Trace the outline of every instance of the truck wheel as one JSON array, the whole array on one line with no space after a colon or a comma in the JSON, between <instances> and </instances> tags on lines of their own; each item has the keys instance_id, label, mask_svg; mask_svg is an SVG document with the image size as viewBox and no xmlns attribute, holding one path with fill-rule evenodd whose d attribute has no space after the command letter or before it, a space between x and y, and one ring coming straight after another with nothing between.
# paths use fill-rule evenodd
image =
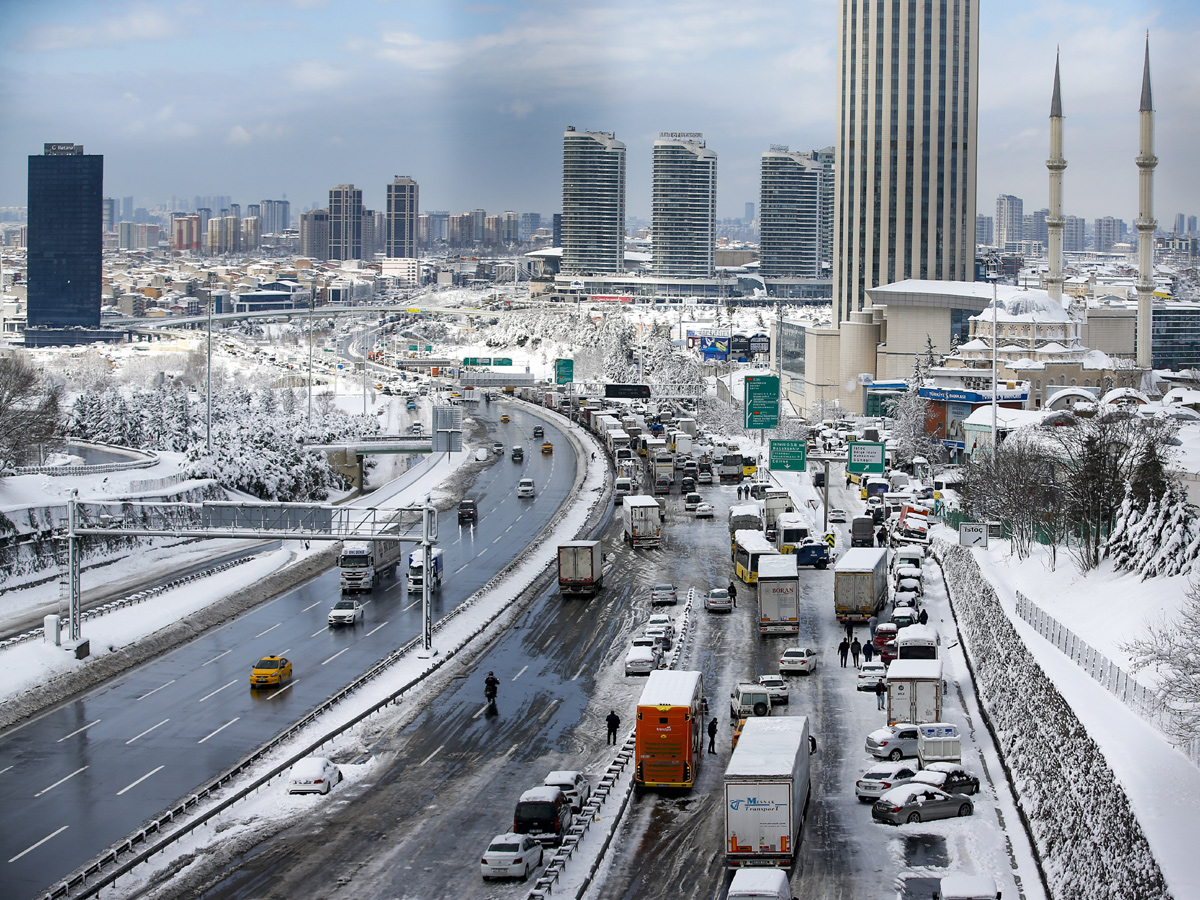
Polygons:
<instances>
[{"instance_id":1,"label":"truck wheel","mask_svg":"<svg viewBox=\"0 0 1200 900\"><path fill-rule=\"evenodd\" d=\"M820 570L824 570L828 564L827 560L821 560L816 563L816 568Z\"/></svg>"},{"instance_id":2,"label":"truck wheel","mask_svg":"<svg viewBox=\"0 0 1200 900\"><path fill-rule=\"evenodd\" d=\"M754 715L759 717L766 716L770 710L766 703L759 702L754 705L753 710Z\"/></svg>"}]
</instances>

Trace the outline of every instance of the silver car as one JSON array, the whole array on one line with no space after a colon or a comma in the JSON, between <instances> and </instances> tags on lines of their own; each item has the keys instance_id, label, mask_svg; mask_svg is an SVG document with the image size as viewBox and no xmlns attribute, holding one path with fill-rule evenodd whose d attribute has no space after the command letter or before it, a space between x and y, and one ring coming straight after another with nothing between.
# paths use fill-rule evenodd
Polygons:
<instances>
[{"instance_id":1,"label":"silver car","mask_svg":"<svg viewBox=\"0 0 1200 900\"><path fill-rule=\"evenodd\" d=\"M856 795L861 802L873 802L888 790L911 782L920 770L916 762L902 762L879 762L869 768L855 784Z\"/></svg>"},{"instance_id":2,"label":"silver car","mask_svg":"<svg viewBox=\"0 0 1200 900\"><path fill-rule=\"evenodd\" d=\"M733 604L727 589L722 588L710 589L705 596L704 603L704 609L711 611L719 611L732 612Z\"/></svg>"},{"instance_id":3,"label":"silver car","mask_svg":"<svg viewBox=\"0 0 1200 900\"><path fill-rule=\"evenodd\" d=\"M651 591L650 600L652 605L663 604L669 604L673 605L677 603L677 594L675 586L670 583L662 583L654 586Z\"/></svg>"},{"instance_id":4,"label":"silver car","mask_svg":"<svg viewBox=\"0 0 1200 900\"><path fill-rule=\"evenodd\" d=\"M873 820L895 825L917 823L938 819L967 816L973 814L973 804L967 796L962 794L950 794L938 788L917 782L911 782L885 792L872 807Z\"/></svg>"},{"instance_id":5,"label":"silver car","mask_svg":"<svg viewBox=\"0 0 1200 900\"><path fill-rule=\"evenodd\" d=\"M866 750L873 756L897 761L905 757L917 757L918 729L916 725L905 723L886 726L870 733L866 739Z\"/></svg>"}]
</instances>

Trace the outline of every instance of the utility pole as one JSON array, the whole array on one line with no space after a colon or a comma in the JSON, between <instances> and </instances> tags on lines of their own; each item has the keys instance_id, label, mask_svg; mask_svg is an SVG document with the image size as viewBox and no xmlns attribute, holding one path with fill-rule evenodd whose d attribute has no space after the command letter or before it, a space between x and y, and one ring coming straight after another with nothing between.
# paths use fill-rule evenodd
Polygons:
<instances>
[{"instance_id":1,"label":"utility pole","mask_svg":"<svg viewBox=\"0 0 1200 900\"><path fill-rule=\"evenodd\" d=\"M208 456L212 457L212 378L211 374L212 354L212 335L213 299L210 292L207 302L208 311L207 322L207 354L206 377L206 451Z\"/></svg>"},{"instance_id":2,"label":"utility pole","mask_svg":"<svg viewBox=\"0 0 1200 900\"><path fill-rule=\"evenodd\" d=\"M315 301L315 297L310 294L309 305L308 328L309 360L308 365L307 400L307 437L312 438L312 404L313 382L313 317Z\"/></svg>"}]
</instances>

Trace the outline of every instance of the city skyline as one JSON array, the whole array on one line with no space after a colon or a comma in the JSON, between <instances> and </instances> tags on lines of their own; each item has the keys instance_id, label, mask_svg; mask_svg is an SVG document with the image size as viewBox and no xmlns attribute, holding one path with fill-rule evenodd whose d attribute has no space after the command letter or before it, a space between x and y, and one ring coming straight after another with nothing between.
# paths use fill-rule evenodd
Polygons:
<instances>
[{"instance_id":1,"label":"city skyline","mask_svg":"<svg viewBox=\"0 0 1200 900\"><path fill-rule=\"evenodd\" d=\"M610 4L582 9L530 0L509 4L280 2L95 6L68 0L45 4L7 4L0 15L6 38L0 143L0 205L25 206L25 161L48 141L72 141L105 158L105 196L135 196L140 207L201 194L226 194L244 205L286 195L295 217L344 182L362 189L365 208L386 209L386 187L398 171L422 184L422 209L557 212L561 201L561 137L566 127L611 132L627 146L627 214L650 219L652 147L659 131L700 131L721 159L717 217L740 218L745 202L758 200L760 155L776 143L811 151L834 143L837 6L832 0L765 2L744 9L713 3ZM1061 45L1066 170L1064 212L1090 220L1107 215L1133 220L1137 202L1137 116L1143 44L1147 28L1155 87L1158 219L1200 212L1200 175L1187 152L1200 141L1200 83L1184 49L1200 32L1200 11L1181 0L1160 0L1126 8L1113 1L1051 5L1022 1L981 9L978 209L988 211L1000 193L1021 197L1032 210L1048 205L1045 166L1055 45Z\"/></svg>"}]
</instances>

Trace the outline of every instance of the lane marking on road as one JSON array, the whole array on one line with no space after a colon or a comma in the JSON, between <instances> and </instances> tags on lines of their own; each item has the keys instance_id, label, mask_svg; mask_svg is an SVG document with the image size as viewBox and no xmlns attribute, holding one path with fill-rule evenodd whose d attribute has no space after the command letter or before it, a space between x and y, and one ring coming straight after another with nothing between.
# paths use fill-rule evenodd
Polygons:
<instances>
[{"instance_id":1,"label":"lane marking on road","mask_svg":"<svg viewBox=\"0 0 1200 900\"><path fill-rule=\"evenodd\" d=\"M443 749L445 745L444 744L440 746L427 757L419 763L417 767L422 767L431 760Z\"/></svg>"},{"instance_id":2,"label":"lane marking on road","mask_svg":"<svg viewBox=\"0 0 1200 900\"><path fill-rule=\"evenodd\" d=\"M500 541L504 537L504 533L502 533L496 537L491 543L494 544Z\"/></svg>"},{"instance_id":3,"label":"lane marking on road","mask_svg":"<svg viewBox=\"0 0 1200 900\"><path fill-rule=\"evenodd\" d=\"M543 644L541 649L543 650L547 649L554 640L556 635L551 634L547 639L545 643Z\"/></svg>"},{"instance_id":4,"label":"lane marking on road","mask_svg":"<svg viewBox=\"0 0 1200 900\"><path fill-rule=\"evenodd\" d=\"M8 860L9 864L15 862L27 854L41 846L68 828L68 825L64 825L47 836L29 847L25 850Z\"/></svg>"},{"instance_id":5,"label":"lane marking on road","mask_svg":"<svg viewBox=\"0 0 1200 900\"><path fill-rule=\"evenodd\" d=\"M201 744L233 724L240 719L240 717L236 717L198 741L197 743Z\"/></svg>"},{"instance_id":6,"label":"lane marking on road","mask_svg":"<svg viewBox=\"0 0 1200 900\"><path fill-rule=\"evenodd\" d=\"M311 635L310 634L310 638L315 637L323 633L328 633L328 625L327 625Z\"/></svg>"},{"instance_id":7,"label":"lane marking on road","mask_svg":"<svg viewBox=\"0 0 1200 900\"><path fill-rule=\"evenodd\" d=\"M262 636L279 627L283 623L278 623L254 636L257 638Z\"/></svg>"},{"instance_id":8,"label":"lane marking on road","mask_svg":"<svg viewBox=\"0 0 1200 900\"><path fill-rule=\"evenodd\" d=\"M521 745L518 743L514 743L509 749L502 758L508 758L512 756Z\"/></svg>"},{"instance_id":9,"label":"lane marking on road","mask_svg":"<svg viewBox=\"0 0 1200 900\"><path fill-rule=\"evenodd\" d=\"M2 769L0 769L0 774L4 774L5 773L15 767L13 766L15 765L10 765Z\"/></svg>"},{"instance_id":10,"label":"lane marking on road","mask_svg":"<svg viewBox=\"0 0 1200 900\"><path fill-rule=\"evenodd\" d=\"M335 659L339 656L346 652L351 648L346 647L336 653L321 663L322 666L327 664Z\"/></svg>"},{"instance_id":11,"label":"lane marking on road","mask_svg":"<svg viewBox=\"0 0 1200 900\"><path fill-rule=\"evenodd\" d=\"M117 792L117 796L120 796L138 785L165 767L165 765L160 765L129 785Z\"/></svg>"},{"instance_id":12,"label":"lane marking on road","mask_svg":"<svg viewBox=\"0 0 1200 900\"><path fill-rule=\"evenodd\" d=\"M579 671L572 677L571 681L576 681L584 672L586 667L579 669Z\"/></svg>"},{"instance_id":13,"label":"lane marking on road","mask_svg":"<svg viewBox=\"0 0 1200 900\"><path fill-rule=\"evenodd\" d=\"M528 669L528 665L522 667L522 669L516 673L511 680L515 682L520 676L522 674Z\"/></svg>"},{"instance_id":14,"label":"lane marking on road","mask_svg":"<svg viewBox=\"0 0 1200 900\"><path fill-rule=\"evenodd\" d=\"M477 719L488 709L490 704L485 703L472 717L473 721Z\"/></svg>"},{"instance_id":15,"label":"lane marking on road","mask_svg":"<svg viewBox=\"0 0 1200 900\"><path fill-rule=\"evenodd\" d=\"M136 698L135 702L145 698L175 683L175 679L172 679L159 687L152 690L141 696Z\"/></svg>"},{"instance_id":16,"label":"lane marking on road","mask_svg":"<svg viewBox=\"0 0 1200 900\"><path fill-rule=\"evenodd\" d=\"M200 698L199 702L203 702L220 692L237 683L236 679Z\"/></svg>"},{"instance_id":17,"label":"lane marking on road","mask_svg":"<svg viewBox=\"0 0 1200 900\"><path fill-rule=\"evenodd\" d=\"M232 652L232 648L214 657L202 664L202 667L207 665L225 656Z\"/></svg>"},{"instance_id":18,"label":"lane marking on road","mask_svg":"<svg viewBox=\"0 0 1200 900\"><path fill-rule=\"evenodd\" d=\"M304 608L300 611L307 611L313 608L321 603L323 601L319 600Z\"/></svg>"},{"instance_id":19,"label":"lane marking on road","mask_svg":"<svg viewBox=\"0 0 1200 900\"><path fill-rule=\"evenodd\" d=\"M85 771L90 766L83 766L70 774L50 785L46 788L34 795L35 798L39 797L65 782L81 772Z\"/></svg>"},{"instance_id":20,"label":"lane marking on road","mask_svg":"<svg viewBox=\"0 0 1200 900\"><path fill-rule=\"evenodd\" d=\"M458 574L470 566L471 565L470 561L454 571L452 574Z\"/></svg>"},{"instance_id":21,"label":"lane marking on road","mask_svg":"<svg viewBox=\"0 0 1200 900\"><path fill-rule=\"evenodd\" d=\"M269 701L274 700L292 688L292 686L296 683L296 679L290 679L287 684L280 687L274 692L265 698Z\"/></svg>"},{"instance_id":22,"label":"lane marking on road","mask_svg":"<svg viewBox=\"0 0 1200 900\"><path fill-rule=\"evenodd\" d=\"M147 729L138 735L125 742L126 745L128 745L156 729L171 720L168 718Z\"/></svg>"},{"instance_id":23,"label":"lane marking on road","mask_svg":"<svg viewBox=\"0 0 1200 900\"><path fill-rule=\"evenodd\" d=\"M87 730L100 722L102 720L96 720L56 740L56 742L61 742L66 740Z\"/></svg>"},{"instance_id":24,"label":"lane marking on road","mask_svg":"<svg viewBox=\"0 0 1200 900\"><path fill-rule=\"evenodd\" d=\"M365 634L369 637L387 625L389 622L385 621L370 631Z\"/></svg>"},{"instance_id":25,"label":"lane marking on road","mask_svg":"<svg viewBox=\"0 0 1200 900\"><path fill-rule=\"evenodd\" d=\"M405 607L404 606L404 611L407 611L420 604L422 602L419 598L418 600L412 603Z\"/></svg>"}]
</instances>

